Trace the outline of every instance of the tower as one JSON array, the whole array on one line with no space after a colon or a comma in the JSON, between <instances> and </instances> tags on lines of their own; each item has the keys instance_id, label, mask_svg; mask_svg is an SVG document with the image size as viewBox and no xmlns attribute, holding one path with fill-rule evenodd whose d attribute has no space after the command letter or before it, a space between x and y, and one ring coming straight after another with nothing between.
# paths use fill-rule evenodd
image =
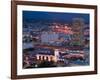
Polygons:
<instances>
[{"instance_id":1,"label":"tower","mask_svg":"<svg viewBox=\"0 0 100 80\"><path fill-rule=\"evenodd\" d=\"M54 53L55 61L56 63L59 59L59 50L57 49L55 49Z\"/></svg>"},{"instance_id":2,"label":"tower","mask_svg":"<svg viewBox=\"0 0 100 80\"><path fill-rule=\"evenodd\" d=\"M83 34L84 20L81 18L73 18L72 27L73 33L74 31L72 44L75 45L83 45Z\"/></svg>"}]
</instances>

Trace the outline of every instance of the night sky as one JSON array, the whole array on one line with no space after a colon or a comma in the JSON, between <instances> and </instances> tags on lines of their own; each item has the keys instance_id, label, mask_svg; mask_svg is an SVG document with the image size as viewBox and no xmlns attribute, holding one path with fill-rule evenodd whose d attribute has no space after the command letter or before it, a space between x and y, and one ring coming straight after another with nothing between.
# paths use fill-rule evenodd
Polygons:
<instances>
[{"instance_id":1,"label":"night sky","mask_svg":"<svg viewBox=\"0 0 100 80\"><path fill-rule=\"evenodd\" d=\"M83 18L86 24L89 24L89 18L90 18L89 14L75 13L67 13L53 12L49 12L35 11L23 11L23 19L24 21L31 20L35 20L33 21L37 20L46 21L58 22L62 22L71 23L73 18Z\"/></svg>"}]
</instances>

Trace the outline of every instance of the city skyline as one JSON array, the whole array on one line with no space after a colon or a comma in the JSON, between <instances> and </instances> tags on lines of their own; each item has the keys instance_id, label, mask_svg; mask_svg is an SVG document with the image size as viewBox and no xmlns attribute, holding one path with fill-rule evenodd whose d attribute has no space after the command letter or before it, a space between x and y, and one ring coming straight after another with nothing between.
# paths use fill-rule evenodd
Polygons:
<instances>
[{"instance_id":1,"label":"city skyline","mask_svg":"<svg viewBox=\"0 0 100 80\"><path fill-rule=\"evenodd\" d=\"M89 14L73 13L69 13L53 12L49 12L31 11L23 11L23 38L22 36L23 42L23 68L34 68L51 67L61 67L72 66L76 66L89 65L89 34Z\"/></svg>"}]
</instances>

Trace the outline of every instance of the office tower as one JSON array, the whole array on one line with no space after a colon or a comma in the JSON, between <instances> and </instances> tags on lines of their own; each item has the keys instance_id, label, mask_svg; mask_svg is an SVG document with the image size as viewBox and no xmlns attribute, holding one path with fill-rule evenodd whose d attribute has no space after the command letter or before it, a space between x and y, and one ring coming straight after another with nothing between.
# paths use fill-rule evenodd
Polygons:
<instances>
[{"instance_id":1,"label":"office tower","mask_svg":"<svg viewBox=\"0 0 100 80\"><path fill-rule=\"evenodd\" d=\"M73 35L73 39L72 44L75 45L83 45L83 34L84 20L81 18L73 18L72 23L72 29L74 33Z\"/></svg>"}]
</instances>

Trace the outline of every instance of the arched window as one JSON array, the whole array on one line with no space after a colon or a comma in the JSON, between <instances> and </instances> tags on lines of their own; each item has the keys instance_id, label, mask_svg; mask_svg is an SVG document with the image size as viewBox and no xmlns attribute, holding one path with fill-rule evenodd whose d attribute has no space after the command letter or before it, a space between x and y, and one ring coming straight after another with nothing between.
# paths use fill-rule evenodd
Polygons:
<instances>
[{"instance_id":1,"label":"arched window","mask_svg":"<svg viewBox=\"0 0 100 80\"><path fill-rule=\"evenodd\" d=\"M48 55L46 58L47 62L48 60Z\"/></svg>"},{"instance_id":2,"label":"arched window","mask_svg":"<svg viewBox=\"0 0 100 80\"><path fill-rule=\"evenodd\" d=\"M41 56L39 56L39 60L41 60Z\"/></svg>"},{"instance_id":3,"label":"arched window","mask_svg":"<svg viewBox=\"0 0 100 80\"><path fill-rule=\"evenodd\" d=\"M42 59L45 60L45 56L43 56Z\"/></svg>"}]
</instances>

